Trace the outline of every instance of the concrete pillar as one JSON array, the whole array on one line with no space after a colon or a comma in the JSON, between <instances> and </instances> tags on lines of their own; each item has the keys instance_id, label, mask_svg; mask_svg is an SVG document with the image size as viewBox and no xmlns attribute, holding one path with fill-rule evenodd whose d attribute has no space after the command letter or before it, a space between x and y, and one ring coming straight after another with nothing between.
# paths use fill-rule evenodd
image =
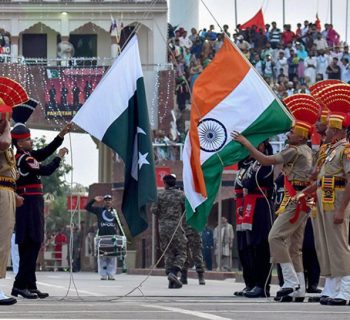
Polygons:
<instances>
[{"instance_id":1,"label":"concrete pillar","mask_svg":"<svg viewBox=\"0 0 350 320\"><path fill-rule=\"evenodd\" d=\"M17 63L18 61L18 52L19 36L11 36L11 62L13 63Z\"/></svg>"}]
</instances>

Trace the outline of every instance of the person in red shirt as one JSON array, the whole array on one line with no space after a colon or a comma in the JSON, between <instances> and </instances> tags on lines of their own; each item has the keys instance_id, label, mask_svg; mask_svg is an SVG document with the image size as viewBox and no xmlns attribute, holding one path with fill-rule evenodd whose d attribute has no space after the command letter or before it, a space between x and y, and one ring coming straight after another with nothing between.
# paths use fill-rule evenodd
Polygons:
<instances>
[{"instance_id":1,"label":"person in red shirt","mask_svg":"<svg viewBox=\"0 0 350 320\"><path fill-rule=\"evenodd\" d=\"M55 258L59 267L62 266L62 246L68 242L67 237L62 231L61 229L56 235L55 238Z\"/></svg>"}]
</instances>

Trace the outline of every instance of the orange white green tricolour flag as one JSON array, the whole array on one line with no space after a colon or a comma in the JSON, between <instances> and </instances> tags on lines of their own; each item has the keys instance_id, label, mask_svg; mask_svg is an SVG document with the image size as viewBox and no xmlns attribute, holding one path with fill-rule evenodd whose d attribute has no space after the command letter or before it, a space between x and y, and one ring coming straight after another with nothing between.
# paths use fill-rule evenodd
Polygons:
<instances>
[{"instance_id":1,"label":"orange white green tricolour flag","mask_svg":"<svg viewBox=\"0 0 350 320\"><path fill-rule=\"evenodd\" d=\"M289 130L292 123L292 117L283 105L275 96L264 81L230 41L225 39L224 44L213 60L197 79L193 88L190 130L186 138L183 157L183 173L184 189L186 197L186 210L187 222L199 231L203 229L221 183L223 168L244 159L248 154L247 150L240 144L231 140L230 133L234 130L240 132L250 140L255 146L272 136Z\"/></svg>"}]
</instances>

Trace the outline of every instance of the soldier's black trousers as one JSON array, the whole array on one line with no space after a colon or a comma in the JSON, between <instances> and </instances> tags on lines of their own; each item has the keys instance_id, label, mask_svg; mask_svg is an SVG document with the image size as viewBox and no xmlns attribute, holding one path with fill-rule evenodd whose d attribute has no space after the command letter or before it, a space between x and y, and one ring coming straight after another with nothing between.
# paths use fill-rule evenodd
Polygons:
<instances>
[{"instance_id":1,"label":"soldier's black trousers","mask_svg":"<svg viewBox=\"0 0 350 320\"><path fill-rule=\"evenodd\" d=\"M36 284L36 278L35 274L37 258L40 250L41 244L40 242L35 242L31 240L28 240L24 243L18 244L20 261L19 264L19 270L16 276L15 281L13 287L20 289L37 289Z\"/></svg>"}]
</instances>

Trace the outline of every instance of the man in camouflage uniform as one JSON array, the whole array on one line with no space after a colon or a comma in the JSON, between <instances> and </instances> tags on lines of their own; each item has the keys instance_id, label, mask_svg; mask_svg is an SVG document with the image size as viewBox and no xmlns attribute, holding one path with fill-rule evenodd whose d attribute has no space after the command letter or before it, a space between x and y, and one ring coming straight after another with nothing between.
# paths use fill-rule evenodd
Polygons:
<instances>
[{"instance_id":1,"label":"man in camouflage uniform","mask_svg":"<svg viewBox=\"0 0 350 320\"><path fill-rule=\"evenodd\" d=\"M194 264L196 271L198 275L199 285L205 285L204 272L204 264L202 250L202 239L200 233L191 227L184 223L185 234L188 240L187 245L187 258L185 262L184 267L181 272L181 281L183 285L188 283L187 277L188 273L188 268Z\"/></svg>"},{"instance_id":2,"label":"man in camouflage uniform","mask_svg":"<svg viewBox=\"0 0 350 320\"><path fill-rule=\"evenodd\" d=\"M181 220L185 209L185 197L183 192L176 187L176 179L175 175L166 175L163 179L165 189L158 192L158 201L152 205L151 210L153 214L157 216L158 220L160 244L161 249L164 253L165 269L169 282L169 288L181 288L182 284L176 275L182 270L187 257L187 239L181 224Z\"/></svg>"},{"instance_id":3,"label":"man in camouflage uniform","mask_svg":"<svg viewBox=\"0 0 350 320\"><path fill-rule=\"evenodd\" d=\"M233 132L231 135L234 140L240 142L243 146L247 148L253 158L263 165L269 165L282 164L285 177L285 187L286 191L279 211L280 213L275 221L269 234L269 243L272 263L279 263L281 266L284 282L281 289L277 292L275 300L280 302L303 301L305 296L305 284L302 259L302 248L304 232L308 209L306 207L305 199L299 202L293 199L297 191L308 185L308 181L311 174L312 164L312 151L306 144L312 131L312 126L316 122L319 111L319 105L311 96L303 95L296 95L286 98L284 101L291 112L296 119L295 124L287 136L289 145L286 149L279 153L274 155L265 155L259 151L244 137L237 132Z\"/></svg>"}]
</instances>

